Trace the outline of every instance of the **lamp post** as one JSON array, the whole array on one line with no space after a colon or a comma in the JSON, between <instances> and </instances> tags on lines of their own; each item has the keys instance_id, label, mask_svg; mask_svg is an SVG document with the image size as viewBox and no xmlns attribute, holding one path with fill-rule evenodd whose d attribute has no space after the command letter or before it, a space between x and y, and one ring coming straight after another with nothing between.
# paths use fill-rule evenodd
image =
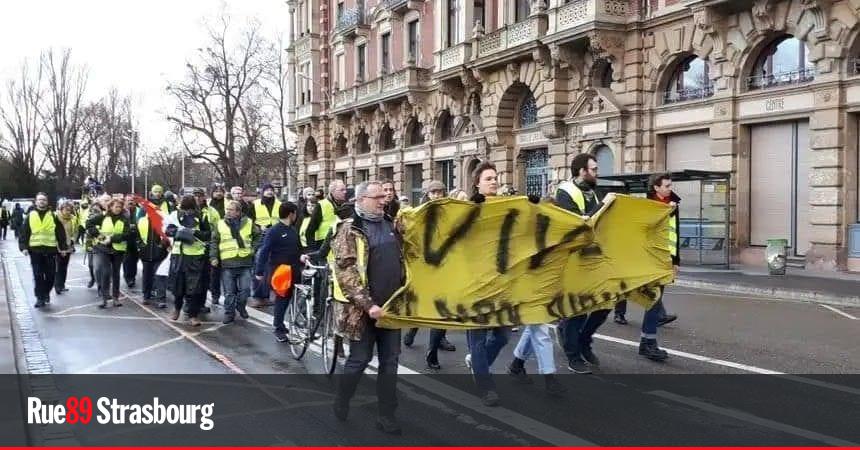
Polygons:
<instances>
[{"instance_id":1,"label":"lamp post","mask_svg":"<svg viewBox=\"0 0 860 450\"><path fill-rule=\"evenodd\" d=\"M139 133L133 129L128 131L123 137L130 141L131 147L130 169L131 175L131 194L135 194L135 182L136 162L137 140L135 138Z\"/></svg>"}]
</instances>

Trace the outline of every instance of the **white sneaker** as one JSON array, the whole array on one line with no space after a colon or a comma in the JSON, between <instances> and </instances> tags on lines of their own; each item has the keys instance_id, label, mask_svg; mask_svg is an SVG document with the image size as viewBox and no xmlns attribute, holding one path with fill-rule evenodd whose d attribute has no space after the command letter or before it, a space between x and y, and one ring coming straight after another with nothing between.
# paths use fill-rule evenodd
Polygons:
<instances>
[{"instance_id":1,"label":"white sneaker","mask_svg":"<svg viewBox=\"0 0 860 450\"><path fill-rule=\"evenodd\" d=\"M467 368L471 370L472 366L471 354L467 354L464 361Z\"/></svg>"}]
</instances>

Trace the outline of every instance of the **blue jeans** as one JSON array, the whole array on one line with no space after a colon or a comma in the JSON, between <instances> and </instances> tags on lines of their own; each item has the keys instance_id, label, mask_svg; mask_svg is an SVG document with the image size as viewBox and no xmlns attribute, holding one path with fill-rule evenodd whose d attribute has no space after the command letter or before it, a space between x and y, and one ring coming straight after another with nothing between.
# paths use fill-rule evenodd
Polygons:
<instances>
[{"instance_id":1,"label":"blue jeans","mask_svg":"<svg viewBox=\"0 0 860 450\"><path fill-rule=\"evenodd\" d=\"M289 305L291 298L287 297L282 298L277 296L274 303L274 316L273 325L276 331L286 332L287 330L284 322L286 310Z\"/></svg>"},{"instance_id":2,"label":"blue jeans","mask_svg":"<svg viewBox=\"0 0 860 450\"><path fill-rule=\"evenodd\" d=\"M659 320L665 316L665 308L662 301L663 291L661 288L660 292L660 296L655 304L649 309L645 311L641 331L641 337L649 339L657 339L657 329Z\"/></svg>"},{"instance_id":3,"label":"blue jeans","mask_svg":"<svg viewBox=\"0 0 860 450\"><path fill-rule=\"evenodd\" d=\"M499 354L501 350L507 343L511 333L510 328L506 327L494 327L496 328L485 329L467 330L466 334L468 346L470 350L472 370L477 385L481 391L495 390L495 384L490 375L490 368Z\"/></svg>"},{"instance_id":4,"label":"blue jeans","mask_svg":"<svg viewBox=\"0 0 860 450\"><path fill-rule=\"evenodd\" d=\"M538 365L538 370L540 374L552 374L556 372L556 368L554 360L554 350L549 325L544 324L540 325L529 325L524 328L518 343L514 351L514 356L524 361L528 360L530 356L534 353L536 357Z\"/></svg>"},{"instance_id":5,"label":"blue jeans","mask_svg":"<svg viewBox=\"0 0 860 450\"><path fill-rule=\"evenodd\" d=\"M590 348L594 335L599 327L606 321L608 315L611 310L600 310L590 313L565 319L559 322L558 328L564 349L569 361L573 361L581 358L581 353L583 348Z\"/></svg>"},{"instance_id":6,"label":"blue jeans","mask_svg":"<svg viewBox=\"0 0 860 450\"><path fill-rule=\"evenodd\" d=\"M224 268L220 270L221 280L221 285L225 299L225 314L234 316L237 306L245 306L250 293L251 276L251 267L238 267L236 268Z\"/></svg>"}]
</instances>

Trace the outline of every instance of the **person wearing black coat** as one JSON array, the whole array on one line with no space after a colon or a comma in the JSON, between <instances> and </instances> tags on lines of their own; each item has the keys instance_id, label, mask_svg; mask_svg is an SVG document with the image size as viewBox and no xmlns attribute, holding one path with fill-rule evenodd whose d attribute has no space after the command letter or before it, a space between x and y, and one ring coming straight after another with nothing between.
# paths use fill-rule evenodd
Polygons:
<instances>
[{"instance_id":1,"label":"person wearing black coat","mask_svg":"<svg viewBox=\"0 0 860 450\"><path fill-rule=\"evenodd\" d=\"M210 240L211 230L208 222L198 209L195 197L190 195L182 196L180 204L180 209L176 214L176 218L179 225L167 225L166 234L174 239L170 271L170 283L175 300L174 304L175 310L172 316L172 320L178 320L184 305L187 304L187 315L192 326L201 326L198 316L205 304L205 297L208 280L208 267L206 253L206 243Z\"/></svg>"},{"instance_id":2,"label":"person wearing black coat","mask_svg":"<svg viewBox=\"0 0 860 450\"><path fill-rule=\"evenodd\" d=\"M50 293L54 286L55 268L55 260L58 252L67 252L67 240L64 226L49 206L47 195L42 192L36 195L34 209L21 219L19 237L19 248L25 255L29 255L34 278L34 290L36 301L35 308L41 308L50 303Z\"/></svg>"},{"instance_id":3,"label":"person wearing black coat","mask_svg":"<svg viewBox=\"0 0 860 450\"><path fill-rule=\"evenodd\" d=\"M169 240L162 237L154 228L148 216L144 215L137 222L135 238L137 242L138 254L143 267L142 278L143 304L149 305L154 299L160 309L166 308L166 291L167 277L156 275L157 270L168 255Z\"/></svg>"},{"instance_id":4,"label":"person wearing black coat","mask_svg":"<svg viewBox=\"0 0 860 450\"><path fill-rule=\"evenodd\" d=\"M124 259L133 230L125 213L123 199L112 199L109 204L107 212L94 214L88 219L86 227L88 236L94 240L93 253L95 264L95 272L98 279L99 292L102 302L99 308L106 308L108 300L113 300L113 305L117 307L122 306L120 299L120 288L121 270Z\"/></svg>"}]
</instances>

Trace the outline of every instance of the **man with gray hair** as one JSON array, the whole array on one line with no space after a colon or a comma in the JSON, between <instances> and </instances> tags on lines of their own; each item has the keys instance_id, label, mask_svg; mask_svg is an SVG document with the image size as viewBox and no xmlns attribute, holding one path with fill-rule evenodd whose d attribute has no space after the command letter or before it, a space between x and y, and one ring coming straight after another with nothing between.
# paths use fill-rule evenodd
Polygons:
<instances>
[{"instance_id":1,"label":"man with gray hair","mask_svg":"<svg viewBox=\"0 0 860 450\"><path fill-rule=\"evenodd\" d=\"M386 195L379 182L362 182L356 189L355 215L338 224L332 247L334 254L333 268L335 287L334 292L340 306L339 332L349 341L350 353L343 367L343 375L338 384L334 407L334 415L342 421L347 419L350 401L363 373L373 357L373 349L377 348L378 363L377 390L379 415L376 426L387 434L400 434L401 430L393 414L397 406L396 390L398 359L400 352L400 330L379 328L375 321L382 317L382 305L404 284L405 272L401 256L402 239L390 217L385 214Z\"/></svg>"}]
</instances>

